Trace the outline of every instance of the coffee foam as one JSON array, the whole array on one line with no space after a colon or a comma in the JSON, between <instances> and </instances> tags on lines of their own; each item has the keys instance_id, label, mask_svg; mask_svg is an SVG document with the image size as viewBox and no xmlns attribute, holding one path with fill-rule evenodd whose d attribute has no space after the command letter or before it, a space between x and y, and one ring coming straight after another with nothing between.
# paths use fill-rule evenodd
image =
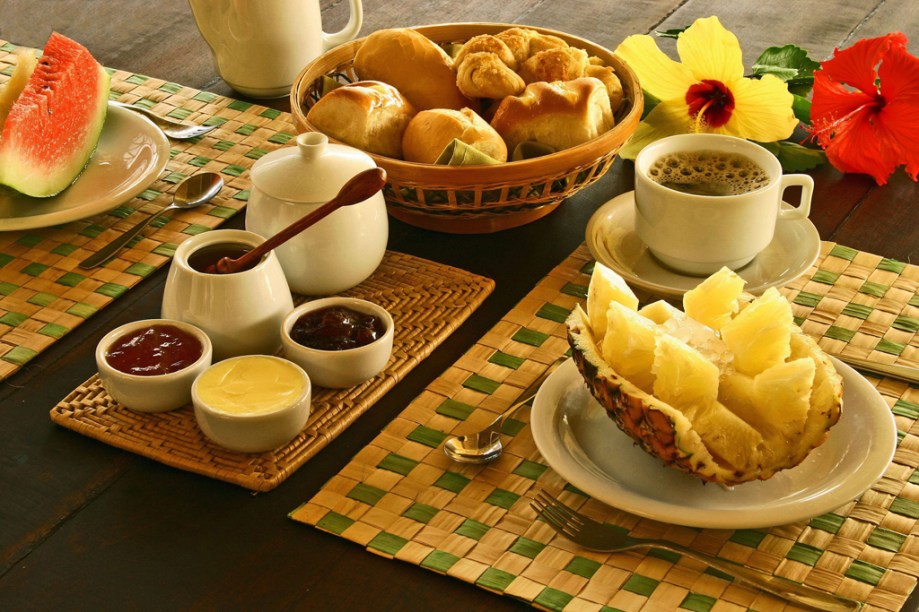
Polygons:
<instances>
[{"instance_id":1,"label":"coffee foam","mask_svg":"<svg viewBox=\"0 0 919 612\"><path fill-rule=\"evenodd\" d=\"M750 158L736 153L704 150L669 153L655 160L648 171L649 178L658 183L677 190L708 195L735 195L757 190L767 185L770 177L767 172Z\"/></svg>"}]
</instances>

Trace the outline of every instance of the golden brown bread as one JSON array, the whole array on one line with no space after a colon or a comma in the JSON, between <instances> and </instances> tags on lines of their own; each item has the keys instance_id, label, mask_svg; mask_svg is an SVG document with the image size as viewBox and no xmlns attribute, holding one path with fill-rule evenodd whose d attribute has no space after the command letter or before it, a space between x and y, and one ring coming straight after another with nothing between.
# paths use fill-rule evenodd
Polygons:
<instances>
[{"instance_id":1,"label":"golden brown bread","mask_svg":"<svg viewBox=\"0 0 919 612\"><path fill-rule=\"evenodd\" d=\"M423 163L434 163L446 147L455 139L465 142L498 161L507 161L507 148L500 135L486 122L471 109L466 108L461 110L443 109L432 109L419 112L411 121L404 132L402 148L405 160Z\"/></svg>"},{"instance_id":2,"label":"golden brown bread","mask_svg":"<svg viewBox=\"0 0 919 612\"><path fill-rule=\"evenodd\" d=\"M542 50L532 55L521 65L519 73L527 84L539 81L567 81L585 76L585 72L589 64L587 51L571 47Z\"/></svg>"},{"instance_id":3,"label":"golden brown bread","mask_svg":"<svg viewBox=\"0 0 919 612\"><path fill-rule=\"evenodd\" d=\"M591 76L562 82L536 82L528 85L521 96L508 96L500 103L491 124L505 141L509 151L513 151L520 143L529 141L541 143L560 150L578 145L592 139L613 127L614 121L606 86L599 80Z\"/></svg>"},{"instance_id":4,"label":"golden brown bread","mask_svg":"<svg viewBox=\"0 0 919 612\"><path fill-rule=\"evenodd\" d=\"M417 110L436 108L447 108L458 109L467 106L475 107L475 103L461 94L457 86L452 60L443 49L422 34L407 28L378 30L368 36L356 53L354 60L354 69L361 79L382 81L396 87Z\"/></svg>"},{"instance_id":5,"label":"golden brown bread","mask_svg":"<svg viewBox=\"0 0 919 612\"><path fill-rule=\"evenodd\" d=\"M415 114L415 110L396 88L391 85L376 81L360 81L336 88L319 99L308 112L306 120L331 138L365 151L395 158L402 158L402 137L406 127Z\"/></svg>"},{"instance_id":6,"label":"golden brown bread","mask_svg":"<svg viewBox=\"0 0 919 612\"><path fill-rule=\"evenodd\" d=\"M462 61L457 64L456 84L463 94L472 98L481 98L500 99L509 95L516 95L522 92L526 84L522 78L495 53L491 52L473 52L463 56Z\"/></svg>"},{"instance_id":7,"label":"golden brown bread","mask_svg":"<svg viewBox=\"0 0 919 612\"><path fill-rule=\"evenodd\" d=\"M621 82L612 67L592 62L586 68L584 76L597 78L603 82L606 87L610 100L611 109L615 113L620 106L624 97L624 94Z\"/></svg>"},{"instance_id":8,"label":"golden brown bread","mask_svg":"<svg viewBox=\"0 0 919 612\"><path fill-rule=\"evenodd\" d=\"M555 36L543 34L531 29L518 27L505 30L495 35L507 45L517 60L518 65L522 63L532 55L540 51L553 48L564 48L569 45L563 40Z\"/></svg>"},{"instance_id":9,"label":"golden brown bread","mask_svg":"<svg viewBox=\"0 0 919 612\"><path fill-rule=\"evenodd\" d=\"M474 53L492 53L497 55L498 59L511 69L516 71L518 62L510 49L505 42L496 36L486 34L475 36L470 39L461 47L459 51L453 59L454 67L459 66L467 55Z\"/></svg>"}]
</instances>

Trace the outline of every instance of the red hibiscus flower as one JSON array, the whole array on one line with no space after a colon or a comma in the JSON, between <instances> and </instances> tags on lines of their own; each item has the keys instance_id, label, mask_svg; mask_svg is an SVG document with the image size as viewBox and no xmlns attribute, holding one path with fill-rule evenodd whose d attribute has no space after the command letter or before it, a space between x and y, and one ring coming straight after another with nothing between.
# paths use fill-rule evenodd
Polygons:
<instances>
[{"instance_id":1,"label":"red hibiscus flower","mask_svg":"<svg viewBox=\"0 0 919 612\"><path fill-rule=\"evenodd\" d=\"M862 40L842 51L836 50L832 58L821 63L821 69L815 73L811 113L811 131L825 150L829 160L839 171L870 174L882 186L897 167L904 166L907 173L916 181L919 170L919 59L906 51L907 39L902 33L892 33L885 36Z\"/></svg>"}]
</instances>

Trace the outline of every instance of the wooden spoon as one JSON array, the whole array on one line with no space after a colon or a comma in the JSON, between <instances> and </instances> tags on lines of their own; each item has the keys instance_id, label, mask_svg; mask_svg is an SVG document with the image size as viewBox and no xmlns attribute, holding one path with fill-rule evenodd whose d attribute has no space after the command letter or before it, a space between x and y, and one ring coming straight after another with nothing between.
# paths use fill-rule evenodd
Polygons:
<instances>
[{"instance_id":1,"label":"wooden spoon","mask_svg":"<svg viewBox=\"0 0 919 612\"><path fill-rule=\"evenodd\" d=\"M339 208L365 201L383 188L386 182L386 172L381 168L371 168L356 175L343 185L335 197L290 225L250 251L235 260L225 256L207 268L206 273L217 274L230 274L246 268L261 259L264 255L300 233Z\"/></svg>"}]
</instances>

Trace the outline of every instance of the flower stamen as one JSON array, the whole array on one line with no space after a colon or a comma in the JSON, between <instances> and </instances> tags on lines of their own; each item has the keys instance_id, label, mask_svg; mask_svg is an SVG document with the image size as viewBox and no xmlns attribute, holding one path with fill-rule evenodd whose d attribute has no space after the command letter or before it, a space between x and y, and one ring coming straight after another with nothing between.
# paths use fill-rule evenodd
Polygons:
<instances>
[{"instance_id":1,"label":"flower stamen","mask_svg":"<svg viewBox=\"0 0 919 612\"><path fill-rule=\"evenodd\" d=\"M694 118L698 127L702 121L706 124L716 128L725 125L730 119L735 107L734 97L730 89L721 81L705 79L689 87L685 97L685 101L689 108L690 117Z\"/></svg>"}]
</instances>

